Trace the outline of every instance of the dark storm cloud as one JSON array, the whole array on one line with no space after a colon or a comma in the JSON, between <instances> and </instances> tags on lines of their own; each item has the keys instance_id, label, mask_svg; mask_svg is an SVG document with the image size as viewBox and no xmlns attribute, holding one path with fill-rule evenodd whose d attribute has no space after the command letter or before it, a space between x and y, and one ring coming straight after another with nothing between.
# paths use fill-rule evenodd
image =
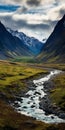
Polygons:
<instances>
[{"instance_id":1,"label":"dark storm cloud","mask_svg":"<svg viewBox=\"0 0 65 130\"><path fill-rule=\"evenodd\" d=\"M9 27L15 30L15 29L19 29L17 30L24 28L33 30L37 29L38 30L42 30L40 29L46 30L50 29L50 25L49 27L50 23L49 25L44 23L40 24L31 24L27 23L27 20L16 20L18 21L13 20L11 16L7 16L3 17L5 16L0 16L0 21L2 21L6 27ZM12 25L12 23L13 23L13 24Z\"/></svg>"},{"instance_id":2,"label":"dark storm cloud","mask_svg":"<svg viewBox=\"0 0 65 130\"><path fill-rule=\"evenodd\" d=\"M42 23L44 24L29 24L24 20L20 20L16 22L17 24L18 26L19 24L19 28L24 28L33 29L31 30L35 29L33 30L38 29L42 29L46 30L50 28L51 27L47 24Z\"/></svg>"},{"instance_id":3,"label":"dark storm cloud","mask_svg":"<svg viewBox=\"0 0 65 130\"><path fill-rule=\"evenodd\" d=\"M4 16L6 17L0 16L0 21L7 27L14 29L17 27L16 23L12 20L11 16Z\"/></svg>"},{"instance_id":4,"label":"dark storm cloud","mask_svg":"<svg viewBox=\"0 0 65 130\"><path fill-rule=\"evenodd\" d=\"M41 0L27 0L27 2L26 3L31 6L36 6L40 5Z\"/></svg>"},{"instance_id":5,"label":"dark storm cloud","mask_svg":"<svg viewBox=\"0 0 65 130\"><path fill-rule=\"evenodd\" d=\"M5 11L0 11L0 20L2 21L4 25L11 28L12 29L22 31L23 29L25 33L29 34L31 31L34 37L35 35L35 33L39 34L40 38L41 36L41 32L45 38L47 36L53 31L53 29L55 26L57 22L60 18L62 18L65 13L65 0L0 0L0 4L2 5L2 3L4 8L4 5L8 6L6 5L21 6L18 8L14 11L9 11L14 9L12 8L13 9L9 9L7 7Z\"/></svg>"},{"instance_id":6,"label":"dark storm cloud","mask_svg":"<svg viewBox=\"0 0 65 130\"><path fill-rule=\"evenodd\" d=\"M28 9L26 7L22 7L22 13L26 12Z\"/></svg>"},{"instance_id":7,"label":"dark storm cloud","mask_svg":"<svg viewBox=\"0 0 65 130\"><path fill-rule=\"evenodd\" d=\"M23 7L21 7L15 12L19 14L20 14L24 13L28 11L28 7L27 9L24 5Z\"/></svg>"},{"instance_id":8,"label":"dark storm cloud","mask_svg":"<svg viewBox=\"0 0 65 130\"><path fill-rule=\"evenodd\" d=\"M59 12L59 14L61 17L65 14L65 10L63 9L62 8Z\"/></svg>"}]
</instances>

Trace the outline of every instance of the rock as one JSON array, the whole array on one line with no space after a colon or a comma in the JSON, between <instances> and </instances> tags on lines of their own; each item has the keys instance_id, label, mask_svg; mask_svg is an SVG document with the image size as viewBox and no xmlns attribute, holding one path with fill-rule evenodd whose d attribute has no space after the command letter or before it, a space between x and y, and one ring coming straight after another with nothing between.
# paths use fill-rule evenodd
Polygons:
<instances>
[{"instance_id":1,"label":"rock","mask_svg":"<svg viewBox=\"0 0 65 130\"><path fill-rule=\"evenodd\" d=\"M26 109L28 107L24 106L22 107Z\"/></svg>"},{"instance_id":2,"label":"rock","mask_svg":"<svg viewBox=\"0 0 65 130\"><path fill-rule=\"evenodd\" d=\"M30 104L30 101L27 103Z\"/></svg>"},{"instance_id":3,"label":"rock","mask_svg":"<svg viewBox=\"0 0 65 130\"><path fill-rule=\"evenodd\" d=\"M60 113L59 116L59 118L65 119L65 113Z\"/></svg>"},{"instance_id":4,"label":"rock","mask_svg":"<svg viewBox=\"0 0 65 130\"><path fill-rule=\"evenodd\" d=\"M32 96L31 99L32 101L34 97L35 99L35 96Z\"/></svg>"},{"instance_id":5,"label":"rock","mask_svg":"<svg viewBox=\"0 0 65 130\"><path fill-rule=\"evenodd\" d=\"M55 117L51 116L52 119L55 119L53 118Z\"/></svg>"},{"instance_id":6,"label":"rock","mask_svg":"<svg viewBox=\"0 0 65 130\"><path fill-rule=\"evenodd\" d=\"M35 92L34 95L37 95L35 94L41 95L39 92Z\"/></svg>"},{"instance_id":7,"label":"rock","mask_svg":"<svg viewBox=\"0 0 65 130\"><path fill-rule=\"evenodd\" d=\"M32 105L31 108L34 108L36 106Z\"/></svg>"},{"instance_id":8,"label":"rock","mask_svg":"<svg viewBox=\"0 0 65 130\"><path fill-rule=\"evenodd\" d=\"M20 107L20 106L16 101L13 106L17 108Z\"/></svg>"},{"instance_id":9,"label":"rock","mask_svg":"<svg viewBox=\"0 0 65 130\"><path fill-rule=\"evenodd\" d=\"M25 97L29 98L31 96L28 94L26 94Z\"/></svg>"},{"instance_id":10,"label":"rock","mask_svg":"<svg viewBox=\"0 0 65 130\"><path fill-rule=\"evenodd\" d=\"M22 102L22 101L21 97L16 97L16 100Z\"/></svg>"}]
</instances>

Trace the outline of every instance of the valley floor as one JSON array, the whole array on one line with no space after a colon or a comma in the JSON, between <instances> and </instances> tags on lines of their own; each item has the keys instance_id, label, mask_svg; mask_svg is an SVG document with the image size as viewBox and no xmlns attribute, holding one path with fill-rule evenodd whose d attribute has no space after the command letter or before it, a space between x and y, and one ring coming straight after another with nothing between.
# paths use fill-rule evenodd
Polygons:
<instances>
[{"instance_id":1,"label":"valley floor","mask_svg":"<svg viewBox=\"0 0 65 130\"><path fill-rule=\"evenodd\" d=\"M57 105L65 112L65 79L65 72L64 74L65 67L65 63L64 65L60 64L54 64L56 65L50 64L44 64L46 65L40 64L27 64L14 62L0 61L0 130L65 130L65 123L55 124L47 124L36 120L30 117L25 116L18 113L9 105L9 103L15 101L16 97L18 100L18 95L20 96L21 94L25 95L23 94L29 89L27 85L27 80L35 79L39 77L41 77L41 75L47 75L52 68L63 70L63 73L60 75L59 75L53 79L52 78L52 82L54 82L54 86L53 90L50 91L50 97L53 103L55 103ZM46 68L48 69L45 69Z\"/></svg>"}]
</instances>

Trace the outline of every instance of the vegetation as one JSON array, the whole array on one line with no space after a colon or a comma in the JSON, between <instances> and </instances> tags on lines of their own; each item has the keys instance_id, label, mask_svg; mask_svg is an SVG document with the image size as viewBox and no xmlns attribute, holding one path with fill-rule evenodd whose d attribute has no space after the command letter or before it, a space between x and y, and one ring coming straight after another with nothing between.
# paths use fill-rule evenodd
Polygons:
<instances>
[{"instance_id":1,"label":"vegetation","mask_svg":"<svg viewBox=\"0 0 65 130\"><path fill-rule=\"evenodd\" d=\"M23 57L19 56L21 57L16 57L16 58L11 60L14 62L18 62L29 63L35 63L36 62L36 58L35 60L34 56L21 56Z\"/></svg>"},{"instance_id":2,"label":"vegetation","mask_svg":"<svg viewBox=\"0 0 65 130\"><path fill-rule=\"evenodd\" d=\"M41 64L39 65L35 64L35 66L31 64L20 63L14 62L0 61L0 130L65 130L65 123L55 124L47 124L36 120L30 117L22 115L16 112L12 107L8 105L6 99L10 100L14 98L14 95L19 93L22 89L22 91L27 89L27 87L26 80L30 78L36 77L41 74L46 74L49 72L45 69L42 68L47 66ZM51 96L54 102L61 106L60 107L62 106L63 111L64 109L64 103L65 95L63 90L65 90L65 76L64 74L60 74L62 75L59 75L55 78L54 78L53 82L55 82L55 87L53 91L52 89ZM56 65L56 67L59 66L63 68L64 70L64 66L60 65ZM60 85L59 87L59 83L60 81ZM62 77L62 82L61 80ZM59 94L59 99L58 97ZM63 102L60 102L61 101Z\"/></svg>"},{"instance_id":3,"label":"vegetation","mask_svg":"<svg viewBox=\"0 0 65 130\"><path fill-rule=\"evenodd\" d=\"M55 86L53 90L51 92L51 98L55 104L56 103L65 113L65 73L63 73L59 75L54 78L53 81Z\"/></svg>"},{"instance_id":4,"label":"vegetation","mask_svg":"<svg viewBox=\"0 0 65 130\"><path fill-rule=\"evenodd\" d=\"M52 80L54 84L54 87L52 91L51 89L50 97L53 102L54 103L58 105L56 106L59 106L65 113L65 64L58 64L60 63L56 64L57 63L54 64L50 63L52 64L48 63L50 64L39 64L40 67L45 67L49 69L52 68L60 70L62 70L62 73L53 78Z\"/></svg>"},{"instance_id":5,"label":"vegetation","mask_svg":"<svg viewBox=\"0 0 65 130\"><path fill-rule=\"evenodd\" d=\"M42 73L45 74L49 72L47 70L39 69L41 68L37 69L39 68L36 69L35 67L30 67L29 64L18 63L2 61L1 63L0 61L0 93L3 97L3 94L6 98L10 98L10 99L14 98L13 93L14 95L16 94L23 90L26 90L27 89L27 85L25 81L23 80L25 80L32 77L36 76Z\"/></svg>"},{"instance_id":6,"label":"vegetation","mask_svg":"<svg viewBox=\"0 0 65 130\"><path fill-rule=\"evenodd\" d=\"M62 70L62 73L53 78L52 80L54 84L54 87L52 91L51 89L51 92L50 96L53 102L54 103L58 105L56 106L59 106L65 113L65 64L58 64L60 63L56 64L57 63L54 64L50 63L52 64L48 63L50 64L41 64L39 65L45 67L49 68L53 68L57 69Z\"/></svg>"},{"instance_id":7,"label":"vegetation","mask_svg":"<svg viewBox=\"0 0 65 130\"><path fill-rule=\"evenodd\" d=\"M53 102L54 103L58 105L56 106L59 106L65 113L65 64L61 64L57 63L59 64L54 63L56 64L52 64L48 63L50 64L43 64L45 65L41 64L39 65L42 66L49 68L53 68L57 69L62 70L62 73L53 78L52 80L54 84L54 87L52 91L51 89L51 94L50 95L51 99Z\"/></svg>"},{"instance_id":8,"label":"vegetation","mask_svg":"<svg viewBox=\"0 0 65 130\"><path fill-rule=\"evenodd\" d=\"M37 121L34 119L30 117L23 115L20 114L15 111L14 110L14 109L7 105L6 104L6 103L0 100L0 130L65 130L65 124L64 123L62 124L63 123L57 124L48 124L38 121Z\"/></svg>"},{"instance_id":9,"label":"vegetation","mask_svg":"<svg viewBox=\"0 0 65 130\"><path fill-rule=\"evenodd\" d=\"M58 63L53 63L55 64L51 63L43 63L45 64L40 63L39 66L41 67L52 68L60 70L65 71L65 64L63 63L64 64L60 63L62 64Z\"/></svg>"}]
</instances>

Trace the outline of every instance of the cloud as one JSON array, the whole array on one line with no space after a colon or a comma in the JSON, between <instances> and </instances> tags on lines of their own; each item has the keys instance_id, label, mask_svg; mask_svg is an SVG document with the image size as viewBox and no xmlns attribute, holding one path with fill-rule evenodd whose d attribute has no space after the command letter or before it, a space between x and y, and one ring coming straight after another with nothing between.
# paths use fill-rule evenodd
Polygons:
<instances>
[{"instance_id":1,"label":"cloud","mask_svg":"<svg viewBox=\"0 0 65 130\"><path fill-rule=\"evenodd\" d=\"M18 8L15 13L16 14L20 14L24 13L28 11L28 8L24 6L23 6L19 8Z\"/></svg>"},{"instance_id":2,"label":"cloud","mask_svg":"<svg viewBox=\"0 0 65 130\"><path fill-rule=\"evenodd\" d=\"M40 5L41 1L42 0L27 0L27 2L26 3L31 6L36 6Z\"/></svg>"},{"instance_id":3,"label":"cloud","mask_svg":"<svg viewBox=\"0 0 65 130\"><path fill-rule=\"evenodd\" d=\"M4 8L4 1L6 5L6 6L10 6L14 7L12 9L16 6L20 6L14 11L11 10L9 13L8 9L4 11L0 11L0 20L7 26L8 26L13 29L21 31L19 30L21 30L28 34L29 36L29 34L37 37L37 34L39 39L39 37L41 38L42 36L45 37L47 36L48 37L54 28L54 27L59 19L64 16L65 10L65 0L37 0L10 0L12 1L8 0L0 0L0 2L3 6Z\"/></svg>"},{"instance_id":4,"label":"cloud","mask_svg":"<svg viewBox=\"0 0 65 130\"><path fill-rule=\"evenodd\" d=\"M6 3L4 4L20 4L18 5L23 4L35 5L39 5L41 3L48 3L48 1L51 2L49 1L53 1L51 0L0 0L1 5L2 4Z\"/></svg>"}]
</instances>

